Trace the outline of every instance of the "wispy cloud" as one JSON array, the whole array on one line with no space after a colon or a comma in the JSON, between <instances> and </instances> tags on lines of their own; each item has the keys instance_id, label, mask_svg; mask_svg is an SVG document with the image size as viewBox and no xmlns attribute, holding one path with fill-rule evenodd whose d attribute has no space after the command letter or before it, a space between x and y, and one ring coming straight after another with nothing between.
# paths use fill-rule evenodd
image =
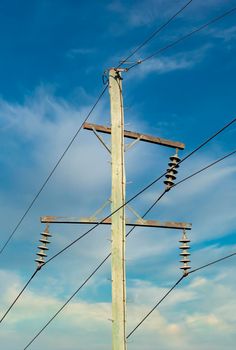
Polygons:
<instances>
[{"instance_id":1,"label":"wispy cloud","mask_svg":"<svg viewBox=\"0 0 236 350\"><path fill-rule=\"evenodd\" d=\"M222 39L226 42L229 42L236 39L236 26L232 26L232 27L224 29L213 29L209 32L211 33L213 37L217 38Z\"/></svg>"},{"instance_id":2,"label":"wispy cloud","mask_svg":"<svg viewBox=\"0 0 236 350\"><path fill-rule=\"evenodd\" d=\"M154 57L143 63L141 63L133 73L131 72L132 77L144 78L145 77L152 73L160 74L164 74L180 70L186 70L190 69L194 67L202 61L205 57L208 51L212 46L210 45L205 45L198 49L199 50L194 50L180 53L175 55L169 56L158 57ZM147 55L143 55L144 57Z\"/></svg>"},{"instance_id":3,"label":"wispy cloud","mask_svg":"<svg viewBox=\"0 0 236 350\"><path fill-rule=\"evenodd\" d=\"M225 279L217 280L218 274L207 279L203 277L190 277L164 301L161 307L153 312L137 331L129 338L129 348L134 349L144 349L151 350L155 349L157 340L159 344L169 350L175 349L177 343L182 349L188 350L190 342L194 350L198 349L197 345L208 342L208 348L220 350L225 343L225 337L227 338L228 348L232 350L235 339L235 321L236 305L234 301L234 282L230 280L231 270L225 272ZM49 344L54 348L61 350L65 348L65 343L68 349L73 349L78 340L83 348L105 350L111 347L110 341L111 323L107 320L111 318L111 302L87 302L81 298L75 298L39 337L34 344L34 348L37 350ZM23 347L39 329L58 309L64 303L64 298L49 296L37 290L26 292L22 298L2 325L2 346L11 350L15 349L15 340L17 337L19 346ZM166 292L169 287L161 288L154 284L141 281L135 281L132 288L128 288L128 295L132 300L128 305L128 331L132 330L137 324ZM6 297L1 302L1 310L4 310L11 300L13 294L17 292L18 284L23 283L13 274L1 269L0 274L6 283L0 288Z\"/></svg>"},{"instance_id":4,"label":"wispy cloud","mask_svg":"<svg viewBox=\"0 0 236 350\"><path fill-rule=\"evenodd\" d=\"M67 52L66 56L71 59L73 59L81 55L84 56L93 54L97 51L93 48L73 48L75 49L71 49Z\"/></svg>"},{"instance_id":5,"label":"wispy cloud","mask_svg":"<svg viewBox=\"0 0 236 350\"><path fill-rule=\"evenodd\" d=\"M66 145L89 107L88 99L81 98L81 108L74 106L46 91L41 89L23 103L13 104L1 99L0 108L0 117L3 124L10 126L0 131L8 151L6 158L1 155L5 171L8 166L14 175L11 186L14 193L5 195L1 188L1 211L5 219L4 227L9 227L9 216L14 217L22 207L23 200L28 201L38 184L39 178L43 178ZM196 350L199 333L203 342L207 340L206 328L217 338L217 347L213 349L221 350L224 339L220 335L220 330L226 332L231 342L235 341L232 329L236 319L230 314L232 292L236 281L222 268L213 272L209 278L195 279L188 287L184 286L178 289L159 312L155 312L133 338L134 342L129 344L130 349L143 349L152 350L156 348L157 337L162 347L168 350L174 350L177 344L187 350L190 342ZM35 224L41 214L46 214L83 216L93 212L106 199L104 188L108 198L110 191L110 173L109 156L97 142L93 135L84 131L68 154L55 177L27 223L18 233L26 246L23 260L16 246L14 263L14 270L22 268L23 263L33 269L33 257L41 226ZM15 344L9 345L13 334L18 343L23 346L38 329L91 272L110 250L109 233L100 229L62 256L59 264L53 264L35 279L29 290L12 312L3 330L3 347L11 350L15 350ZM185 221L193 221L193 242L198 243L213 238L219 238L219 246L211 246L193 254L193 266L226 252L221 239L234 226L235 218L234 202L235 176L235 167L230 159L226 163L184 184L180 191L174 189L163 200L153 214L153 219L174 220L180 217ZM137 228L137 233L127 241L127 262L128 272L143 273L143 279L128 281L128 296L131 300L128 311L128 328L132 329L160 296L166 291L177 272L178 264L178 240L181 234L155 230L149 232ZM106 279L110 274L110 266L108 265L87 285L86 294L80 294L57 320L55 326L51 325L50 330L34 345L37 350L49 344L60 350L74 348L79 336L81 346L88 349L105 350L110 348L110 296L104 296L105 302L96 302L97 292L110 290L110 285ZM156 149L148 148L150 161L146 162L147 149L143 145L129 155L129 177L138 171L153 174L153 168L157 174ZM1 311L5 310L24 283L20 273L13 273L9 270L1 270L0 279L5 281L1 286ZM80 228L66 228L52 227L53 236L49 254L55 253L80 234ZM213 149L206 154L195 158L182 172L183 176L214 159L215 150ZM156 199L156 189L141 197L143 206L148 205ZM95 118L108 113L105 106L102 104L95 114ZM168 160L161 152L159 161L164 167ZM14 165L22 160L26 162L15 171ZM205 305L204 299L210 297L213 305ZM224 296L224 301L219 308L216 301ZM12 205L6 207L6 196ZM138 120L135 126L139 132ZM25 152L25 142L29 146ZM18 192L18 201L14 200ZM154 281L148 280L150 275ZM168 279L168 285L163 283Z\"/></svg>"}]
</instances>

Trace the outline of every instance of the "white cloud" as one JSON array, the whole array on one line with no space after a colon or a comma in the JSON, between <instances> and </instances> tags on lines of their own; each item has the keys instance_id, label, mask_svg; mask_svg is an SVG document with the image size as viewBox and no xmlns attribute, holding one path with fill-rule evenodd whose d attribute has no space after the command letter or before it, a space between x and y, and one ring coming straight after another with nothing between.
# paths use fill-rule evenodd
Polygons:
<instances>
[{"instance_id":1,"label":"white cloud","mask_svg":"<svg viewBox=\"0 0 236 350\"><path fill-rule=\"evenodd\" d=\"M131 70L128 77L133 79L136 77L141 78L145 77L149 74L153 73L160 74L164 74L180 70L187 70L192 68L198 64L203 60L211 46L212 45L205 45L200 48L196 50L185 52L170 56L154 57L140 64L135 72ZM149 55L147 54L143 54L143 58Z\"/></svg>"},{"instance_id":2,"label":"white cloud","mask_svg":"<svg viewBox=\"0 0 236 350\"><path fill-rule=\"evenodd\" d=\"M192 67L194 63L193 61L189 60L188 61L185 57L177 58L171 58L166 57L162 58L155 58L151 59L143 64L140 65L138 73L136 71L135 76L146 76L147 74L154 73L163 74L178 70L187 69Z\"/></svg>"},{"instance_id":3,"label":"white cloud","mask_svg":"<svg viewBox=\"0 0 236 350\"><path fill-rule=\"evenodd\" d=\"M1 286L1 307L2 313L14 298L29 276L19 274L21 270L27 271L33 267L33 257L41 226L35 224L41 214L59 214L83 216L93 212L106 198L104 187L108 197L110 190L110 166L104 159L109 160L109 156L90 133L83 131L73 146L31 214L32 216L18 233L14 245L11 261L7 260L8 271L1 271L0 278L4 282ZM10 166L25 159L28 166L22 166L12 180L13 189L18 191L18 201L14 201L16 193L11 194L7 203L1 199L1 211L5 219L5 227L9 227L9 211L13 218L22 208L21 200L30 198L34 188L38 188L38 177L43 178L66 145L88 109L88 98L80 109L57 98L50 93L42 91L27 99L24 104L11 104L1 100L0 113L2 124L6 126L1 131L10 157L1 158L6 166L15 174L15 168ZM228 349L233 349L233 339L232 328L235 324L235 318L231 311L236 305L232 305L234 285L233 270L228 274L223 267L232 265L228 262L220 268L212 267L212 271L195 278L189 284L177 289L161 308L144 325L136 334L129 346L130 348L151 350L156 348L157 340L160 346L168 350L175 349L176 344L185 350L191 341L194 350L200 333L203 341L207 339L204 329L205 325L216 338L218 350L224 341L217 330L224 330L229 336ZM193 221L192 244L201 244L210 239L219 239L219 244L211 245L193 253L191 262L194 267L234 250L235 244L224 248L222 238L234 228L235 216L235 166L232 158L214 168L169 192L156 209L150 214L150 218L161 220ZM3 345L8 344L9 350L13 350L16 342L23 346L34 333L75 289L80 285L92 270L110 250L109 229L99 229L66 253L42 270L21 300L13 309L4 323L3 336ZM127 267L144 274L144 280L132 280L127 291L131 301L128 313L128 325L131 329L154 303L167 289L177 273L178 247L179 232L137 229L135 234L127 242ZM109 262L88 285L84 294L80 294L47 331L35 345L35 350L49 345L58 349L74 349L79 338L82 348L105 350L110 348L110 303L108 295L103 302L96 302L97 294L110 291L110 283L105 279L111 275ZM160 151L159 165L153 164L156 154L156 148L142 145L129 154L129 176L135 176L136 181L148 173L158 173L168 161L165 151ZM87 228L67 228L52 227L53 235L49 254L56 252ZM200 155L182 167L182 177L215 159L216 150L213 148L204 155ZM134 207L141 211L145 205L151 204L158 191L164 190L161 184L157 189L153 190L142 196L140 202L135 202ZM95 117L108 114L106 107L102 104ZM27 141L27 153L23 143ZM165 279L169 281L168 285L163 284ZM153 263L155 257L155 264L148 266L149 262ZM2 189L2 199L6 195ZM151 273L152 281L149 276L146 271ZM18 272L11 273L11 268ZM13 339L15 344L9 345ZM216 304L220 298L221 304ZM211 301L208 306L207 299Z\"/></svg>"},{"instance_id":4,"label":"white cloud","mask_svg":"<svg viewBox=\"0 0 236 350\"><path fill-rule=\"evenodd\" d=\"M211 32L212 35L217 38L222 39L226 42L229 42L236 39L236 26L232 26L232 27L224 29L212 29Z\"/></svg>"}]
</instances>

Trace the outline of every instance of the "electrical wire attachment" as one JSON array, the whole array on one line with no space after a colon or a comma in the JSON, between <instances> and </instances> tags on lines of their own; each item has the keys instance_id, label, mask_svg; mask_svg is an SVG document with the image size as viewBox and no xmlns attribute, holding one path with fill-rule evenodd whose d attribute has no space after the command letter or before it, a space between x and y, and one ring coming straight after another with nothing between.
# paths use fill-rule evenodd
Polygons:
<instances>
[{"instance_id":1,"label":"electrical wire attachment","mask_svg":"<svg viewBox=\"0 0 236 350\"><path fill-rule=\"evenodd\" d=\"M102 81L104 85L107 85L109 81L108 74L108 70L106 69L103 73L102 77Z\"/></svg>"},{"instance_id":2,"label":"electrical wire attachment","mask_svg":"<svg viewBox=\"0 0 236 350\"><path fill-rule=\"evenodd\" d=\"M180 262L184 263L182 264L184 265L179 268L183 270L184 277L185 276L187 276L191 267L187 264L191 261L190 260L189 258L190 254L188 250L190 249L190 245L189 244L190 240L187 236L186 231L184 228L182 238L178 241L183 244L178 248L182 250L180 254L181 258Z\"/></svg>"},{"instance_id":3,"label":"electrical wire attachment","mask_svg":"<svg viewBox=\"0 0 236 350\"><path fill-rule=\"evenodd\" d=\"M41 237L39 241L43 244L37 247L40 249L38 253L37 251L38 258L34 260L37 262L38 267L42 267L45 263L45 259L47 256L47 254L45 253L48 249L47 245L50 243L49 238L49 237L53 236L49 233L49 224L46 224L46 228L45 229L41 234L42 237Z\"/></svg>"},{"instance_id":4,"label":"electrical wire attachment","mask_svg":"<svg viewBox=\"0 0 236 350\"><path fill-rule=\"evenodd\" d=\"M180 164L181 160L178 156L178 149L176 149L176 151L175 155L174 155L169 158L170 160L169 164L168 162L169 167L165 175L166 179L164 182L164 183L166 186L166 190L169 190L173 185L174 187L174 181L176 178L176 174L179 172L175 169L179 167L179 162Z\"/></svg>"}]
</instances>

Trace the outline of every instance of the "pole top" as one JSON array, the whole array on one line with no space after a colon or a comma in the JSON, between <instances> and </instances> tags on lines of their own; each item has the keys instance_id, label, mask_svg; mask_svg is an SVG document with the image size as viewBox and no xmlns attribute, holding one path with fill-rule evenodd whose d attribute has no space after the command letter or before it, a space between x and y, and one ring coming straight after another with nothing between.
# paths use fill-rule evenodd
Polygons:
<instances>
[{"instance_id":1,"label":"pole top","mask_svg":"<svg viewBox=\"0 0 236 350\"><path fill-rule=\"evenodd\" d=\"M120 68L113 67L109 68L109 71L112 70L114 70L118 72L126 72L127 71L126 68Z\"/></svg>"}]
</instances>

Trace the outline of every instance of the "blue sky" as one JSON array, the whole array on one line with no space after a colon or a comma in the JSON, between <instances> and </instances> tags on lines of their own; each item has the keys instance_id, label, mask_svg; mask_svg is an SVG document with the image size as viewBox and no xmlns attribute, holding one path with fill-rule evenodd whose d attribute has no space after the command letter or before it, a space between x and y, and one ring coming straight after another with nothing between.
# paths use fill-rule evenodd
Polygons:
<instances>
[{"instance_id":1,"label":"blue sky","mask_svg":"<svg viewBox=\"0 0 236 350\"><path fill-rule=\"evenodd\" d=\"M156 0L134 1L14 1L1 1L0 8L0 131L1 135L0 174L1 242L4 242L85 117L103 87L102 76L104 70L114 66L178 9L185 1ZM123 86L126 129L184 142L187 148L180 155L185 155L220 128L235 117L236 37L236 13L179 45L123 74ZM43 228L38 218L43 215L89 216L110 196L110 156L89 131L82 131L54 175L0 258L1 293L0 312L5 310L33 271L38 239ZM183 283L130 340L129 349L163 349L188 349L190 342L193 349L234 350L236 317L234 258L194 275ZM149 215L150 219L192 222L191 243L192 250L191 265L195 267L236 251L235 230L235 183L236 173L235 158L233 157L170 191ZM110 250L110 230L106 227L97 230L44 268L1 326L1 346L8 350L23 348L35 333L75 290ZM178 246L181 232L138 228L127 240L127 267L128 329L130 330L180 276ZM111 341L110 266L108 262L60 316L30 348L34 349L109 349ZM134 60L142 59L156 50L234 6L236 1L210 0L195 0L176 20L148 45L134 56ZM126 154L127 198L163 172L173 151L155 145L140 143ZM235 149L236 129L233 125L180 167L179 179ZM85 227L56 225L50 228L53 234L49 255L52 255L85 231ZM141 215L164 189L161 182L132 203ZM89 120L107 126L110 122L108 92Z\"/></svg>"}]
</instances>

